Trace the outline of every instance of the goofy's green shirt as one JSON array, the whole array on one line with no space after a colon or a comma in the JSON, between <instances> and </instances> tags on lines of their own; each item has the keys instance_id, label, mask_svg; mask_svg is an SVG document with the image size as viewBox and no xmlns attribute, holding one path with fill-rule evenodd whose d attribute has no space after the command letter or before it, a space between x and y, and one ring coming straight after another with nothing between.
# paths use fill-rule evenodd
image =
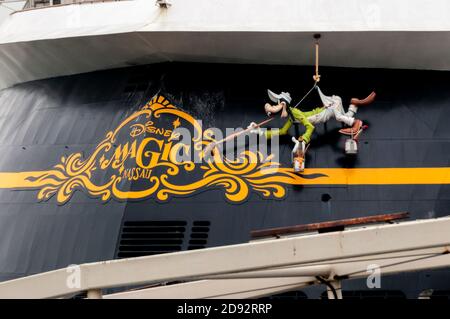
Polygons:
<instances>
[{"instance_id":1,"label":"goofy's green shirt","mask_svg":"<svg viewBox=\"0 0 450 319\"><path fill-rule=\"evenodd\" d=\"M321 113L324 109L324 107L319 107L307 112L303 112L298 109L290 107L291 112L296 121L300 122L305 128L305 132L301 137L305 143L309 143L313 132L315 128L312 123L307 119L314 115ZM265 133L266 138L269 139L275 135L286 135L289 129L293 124L291 117L289 116L288 120L280 130L267 130Z\"/></svg>"}]
</instances>

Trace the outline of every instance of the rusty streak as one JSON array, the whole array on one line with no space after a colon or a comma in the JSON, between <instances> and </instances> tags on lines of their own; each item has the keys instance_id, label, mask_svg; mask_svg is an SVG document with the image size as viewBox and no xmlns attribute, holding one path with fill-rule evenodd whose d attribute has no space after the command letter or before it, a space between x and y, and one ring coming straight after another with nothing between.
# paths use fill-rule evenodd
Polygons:
<instances>
[{"instance_id":1,"label":"rusty streak","mask_svg":"<svg viewBox=\"0 0 450 319\"><path fill-rule=\"evenodd\" d=\"M396 213L377 215L362 217L316 223L283 227L273 228L251 231L251 237L256 238L289 234L310 231L317 231L320 233L332 231L338 231L343 230L346 226L350 226L374 223L389 222L396 220L408 218L410 213L406 212L399 212L401 213Z\"/></svg>"}]
</instances>

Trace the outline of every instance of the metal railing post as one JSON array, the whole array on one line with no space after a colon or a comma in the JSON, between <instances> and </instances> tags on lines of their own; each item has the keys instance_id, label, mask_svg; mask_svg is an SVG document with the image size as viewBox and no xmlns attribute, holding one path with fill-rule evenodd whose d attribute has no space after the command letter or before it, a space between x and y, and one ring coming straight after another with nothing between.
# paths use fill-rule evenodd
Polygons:
<instances>
[{"instance_id":1,"label":"metal railing post","mask_svg":"<svg viewBox=\"0 0 450 319\"><path fill-rule=\"evenodd\" d=\"M87 299L102 299L102 290L100 289L92 289L87 291Z\"/></svg>"},{"instance_id":2,"label":"metal railing post","mask_svg":"<svg viewBox=\"0 0 450 319\"><path fill-rule=\"evenodd\" d=\"M328 299L343 299L342 292L342 288L341 281L339 280L331 280L333 281L328 281L329 285L327 285L327 293Z\"/></svg>"}]
</instances>

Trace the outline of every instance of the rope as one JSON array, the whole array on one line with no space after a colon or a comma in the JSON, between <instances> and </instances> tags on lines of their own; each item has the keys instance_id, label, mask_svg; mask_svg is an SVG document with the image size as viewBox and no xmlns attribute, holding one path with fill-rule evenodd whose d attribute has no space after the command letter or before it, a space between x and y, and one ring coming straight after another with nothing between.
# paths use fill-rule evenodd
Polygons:
<instances>
[{"instance_id":1,"label":"rope","mask_svg":"<svg viewBox=\"0 0 450 319\"><path fill-rule=\"evenodd\" d=\"M320 81L319 68L319 45L318 40L316 40L315 47L315 74L313 77L313 78L316 83Z\"/></svg>"},{"instance_id":2,"label":"rope","mask_svg":"<svg viewBox=\"0 0 450 319\"><path fill-rule=\"evenodd\" d=\"M316 40L315 45L315 75L313 75L313 78L315 82L313 86L303 97L294 107L295 108L297 108L304 100L314 89L317 85L320 80L319 69L319 40L320 36L321 35L317 34L313 36Z\"/></svg>"},{"instance_id":3,"label":"rope","mask_svg":"<svg viewBox=\"0 0 450 319\"><path fill-rule=\"evenodd\" d=\"M313 77L313 78L316 83L320 81L319 68L319 44L320 34L315 34L314 37L316 39L315 44L315 74Z\"/></svg>"}]
</instances>

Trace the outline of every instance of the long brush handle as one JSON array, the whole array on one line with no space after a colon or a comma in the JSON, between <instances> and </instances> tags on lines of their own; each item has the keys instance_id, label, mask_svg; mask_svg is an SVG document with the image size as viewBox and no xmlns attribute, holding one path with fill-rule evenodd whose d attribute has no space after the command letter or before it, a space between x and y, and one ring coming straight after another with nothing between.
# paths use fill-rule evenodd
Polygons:
<instances>
[{"instance_id":1,"label":"long brush handle","mask_svg":"<svg viewBox=\"0 0 450 319\"><path fill-rule=\"evenodd\" d=\"M209 153L209 152L213 153L213 148L217 146L219 144L221 144L238 136L248 132L252 130L253 129L260 127L268 123L274 119L274 117L271 117L259 123L254 127L251 127L239 132L234 133L228 136L221 140L214 142L212 142L205 147L204 151L205 153Z\"/></svg>"},{"instance_id":2,"label":"long brush handle","mask_svg":"<svg viewBox=\"0 0 450 319\"><path fill-rule=\"evenodd\" d=\"M270 117L270 118L263 121L259 123L255 126L254 127L250 127L242 131L237 132L230 135L219 141L215 142L215 145L217 145L232 139L236 137L246 133L256 128L263 126L268 123L274 119L274 117Z\"/></svg>"}]
</instances>

